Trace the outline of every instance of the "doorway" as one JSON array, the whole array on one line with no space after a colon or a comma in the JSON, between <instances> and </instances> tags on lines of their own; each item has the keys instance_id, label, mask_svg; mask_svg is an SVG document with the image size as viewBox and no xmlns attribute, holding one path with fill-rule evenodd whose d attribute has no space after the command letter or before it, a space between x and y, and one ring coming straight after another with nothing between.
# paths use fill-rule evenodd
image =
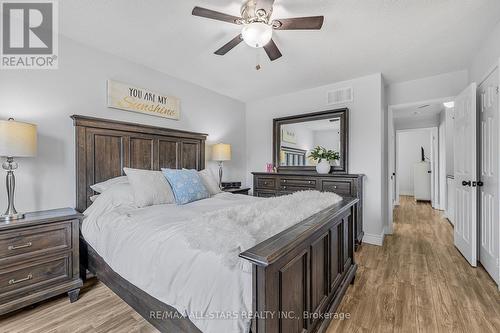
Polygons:
<instances>
[{"instance_id":1,"label":"doorway","mask_svg":"<svg viewBox=\"0 0 500 333\"><path fill-rule=\"evenodd\" d=\"M388 111L388 183L389 200L387 233L391 234L393 230L393 208L399 204L400 194L415 196L415 186L414 167L420 162L419 178L424 180L417 183L417 190L421 190L419 185L424 185L424 196L420 197L417 193L417 199L431 202L433 209L444 210L446 217L447 201L447 175L453 175L453 148L452 144L453 140L452 133L452 109L446 106L449 102L453 101L454 97L445 97L438 99L399 105L389 106ZM397 142L406 136L405 146L410 141L412 146L411 151L399 146ZM398 155L404 155L408 157L400 156L406 161L402 164ZM401 154L397 151L403 149L405 151ZM422 147L424 155L422 160Z\"/></svg>"},{"instance_id":2,"label":"doorway","mask_svg":"<svg viewBox=\"0 0 500 333\"><path fill-rule=\"evenodd\" d=\"M430 202L434 208L439 204L438 199L438 187L433 176L437 171L437 161L435 152L438 146L433 144L437 144L437 128L424 128L396 130L396 145L397 149L396 156L396 196L399 202L401 196L413 197L415 201L426 201Z\"/></svg>"}]
</instances>

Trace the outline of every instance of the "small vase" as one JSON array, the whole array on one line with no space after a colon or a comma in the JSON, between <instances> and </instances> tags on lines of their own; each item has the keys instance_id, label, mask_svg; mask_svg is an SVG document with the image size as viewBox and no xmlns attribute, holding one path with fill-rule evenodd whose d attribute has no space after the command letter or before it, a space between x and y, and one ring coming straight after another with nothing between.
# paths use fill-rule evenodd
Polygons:
<instances>
[{"instance_id":1,"label":"small vase","mask_svg":"<svg viewBox=\"0 0 500 333\"><path fill-rule=\"evenodd\" d=\"M316 171L320 174L327 174L330 172L331 166L329 162L325 160L323 160L317 164L316 167Z\"/></svg>"}]
</instances>

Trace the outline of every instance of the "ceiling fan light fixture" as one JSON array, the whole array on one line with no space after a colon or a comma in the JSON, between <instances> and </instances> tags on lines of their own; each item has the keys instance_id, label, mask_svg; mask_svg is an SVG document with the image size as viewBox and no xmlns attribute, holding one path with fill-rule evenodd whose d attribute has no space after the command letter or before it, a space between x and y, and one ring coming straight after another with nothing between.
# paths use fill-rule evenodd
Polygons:
<instances>
[{"instance_id":1,"label":"ceiling fan light fixture","mask_svg":"<svg viewBox=\"0 0 500 333\"><path fill-rule=\"evenodd\" d=\"M272 26L262 22L252 22L254 23L245 24L242 29L241 35L246 44L254 48L259 48L263 47L269 43L272 38L273 29Z\"/></svg>"}]
</instances>

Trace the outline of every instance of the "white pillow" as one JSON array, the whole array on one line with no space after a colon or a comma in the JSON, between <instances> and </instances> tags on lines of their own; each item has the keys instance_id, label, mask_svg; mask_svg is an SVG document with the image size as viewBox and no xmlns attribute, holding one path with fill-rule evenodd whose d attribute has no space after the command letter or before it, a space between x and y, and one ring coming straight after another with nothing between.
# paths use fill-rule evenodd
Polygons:
<instances>
[{"instance_id":1,"label":"white pillow","mask_svg":"<svg viewBox=\"0 0 500 333\"><path fill-rule=\"evenodd\" d=\"M116 184L126 183L129 181L128 180L127 176L119 176L100 183L95 184L90 186L90 188L94 191L98 193L102 193L108 189L113 185Z\"/></svg>"},{"instance_id":2,"label":"white pillow","mask_svg":"<svg viewBox=\"0 0 500 333\"><path fill-rule=\"evenodd\" d=\"M135 202L138 207L145 207L153 205L167 204L171 204L175 203L175 198L169 183L164 176L161 171L157 171L123 168L133 189L134 193Z\"/></svg>"},{"instance_id":3,"label":"white pillow","mask_svg":"<svg viewBox=\"0 0 500 333\"><path fill-rule=\"evenodd\" d=\"M123 206L127 206L136 207L134 197L134 192L131 185L128 183L119 183L111 186L104 192L98 196L94 196L93 202L90 206L84 213L85 216L93 215L98 216L102 215L117 207Z\"/></svg>"},{"instance_id":4,"label":"white pillow","mask_svg":"<svg viewBox=\"0 0 500 333\"><path fill-rule=\"evenodd\" d=\"M219 187L218 182L215 178L210 170L206 169L205 169L198 172L203 182L203 183L210 194L210 195L214 195L222 192Z\"/></svg>"}]
</instances>

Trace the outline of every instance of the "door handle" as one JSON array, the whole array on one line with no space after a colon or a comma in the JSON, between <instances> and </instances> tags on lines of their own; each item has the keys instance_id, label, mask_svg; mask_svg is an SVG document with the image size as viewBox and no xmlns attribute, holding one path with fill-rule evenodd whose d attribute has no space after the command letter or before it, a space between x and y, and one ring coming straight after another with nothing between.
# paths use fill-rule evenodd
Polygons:
<instances>
[{"instance_id":1,"label":"door handle","mask_svg":"<svg viewBox=\"0 0 500 333\"><path fill-rule=\"evenodd\" d=\"M465 186L471 186L472 185L471 181L462 181L462 185Z\"/></svg>"},{"instance_id":2,"label":"door handle","mask_svg":"<svg viewBox=\"0 0 500 333\"><path fill-rule=\"evenodd\" d=\"M483 187L484 185L485 184L481 181L478 181L477 184L478 187Z\"/></svg>"}]
</instances>

